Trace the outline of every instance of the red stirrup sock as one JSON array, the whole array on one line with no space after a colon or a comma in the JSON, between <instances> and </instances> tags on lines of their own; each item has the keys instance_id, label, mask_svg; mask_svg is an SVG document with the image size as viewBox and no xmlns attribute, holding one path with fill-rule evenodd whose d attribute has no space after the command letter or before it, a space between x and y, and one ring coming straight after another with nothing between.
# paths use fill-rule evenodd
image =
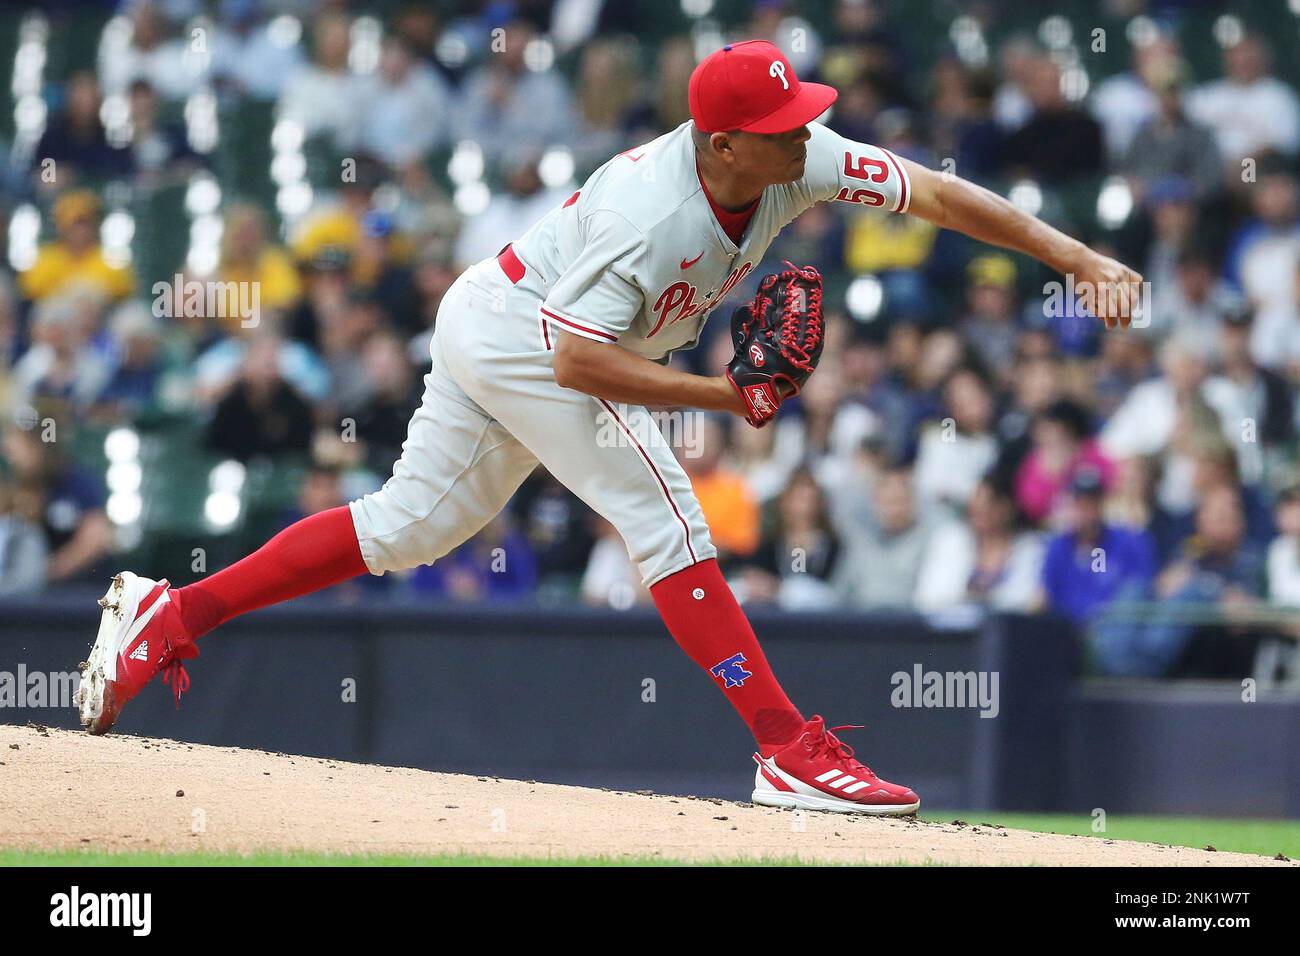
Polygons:
<instances>
[{"instance_id":1,"label":"red stirrup sock","mask_svg":"<svg viewBox=\"0 0 1300 956\"><path fill-rule=\"evenodd\" d=\"M175 607L185 639L194 640L235 616L319 590L367 572L361 553L349 507L345 505L311 515L284 529L254 553L196 583L171 591L172 604L164 608Z\"/></svg>"},{"instance_id":2,"label":"red stirrup sock","mask_svg":"<svg viewBox=\"0 0 1300 956\"><path fill-rule=\"evenodd\" d=\"M751 626L722 575L715 559L706 559L660 580L649 590L672 636L692 659L711 674L752 732L763 756L769 757L801 732L805 719L789 700L773 674Z\"/></svg>"}]
</instances>

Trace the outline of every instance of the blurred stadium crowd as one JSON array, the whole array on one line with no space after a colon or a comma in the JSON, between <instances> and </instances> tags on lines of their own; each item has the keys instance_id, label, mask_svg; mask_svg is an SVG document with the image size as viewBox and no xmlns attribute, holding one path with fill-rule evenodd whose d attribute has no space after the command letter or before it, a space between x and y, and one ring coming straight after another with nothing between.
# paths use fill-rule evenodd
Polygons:
<instances>
[{"instance_id":1,"label":"blurred stadium crowd","mask_svg":"<svg viewBox=\"0 0 1300 956\"><path fill-rule=\"evenodd\" d=\"M833 203L807 212L779 239L759 276L783 259L815 264L827 278L831 333L820 370L770 428L699 415L681 452L738 595L787 608L1052 611L1090 628L1091 668L1115 676L1234 672L1233 653L1287 655L1285 609L1300 606L1300 505L1295 458L1300 372L1300 204L1297 196L1300 102L1293 87L1298 4L1262 1L1225 14L1218 4L1125 0L1085 3L682 0L674 3L528 0L449 4L284 0L57 3L8 15L0 64L12 63L1 212L6 253L0 268L0 402L5 410L0 475L0 593L89 580L126 564L183 581L229 562L290 521L371 490L388 475L419 397L438 301L460 270L516 237L609 156L687 121L686 81L697 58L732 38L771 38L800 71L841 89L827 123L842 133L981 183L1143 271L1152 288L1144 329L1109 335L1070 305L1052 309L1046 269L914 221ZM344 593L630 605L646 597L613 530L539 469L499 519L436 566L345 587ZM153 284L179 278L257 283L259 321L183 307ZM716 375L730 354L725 307L700 348L673 361Z\"/></svg>"}]
</instances>

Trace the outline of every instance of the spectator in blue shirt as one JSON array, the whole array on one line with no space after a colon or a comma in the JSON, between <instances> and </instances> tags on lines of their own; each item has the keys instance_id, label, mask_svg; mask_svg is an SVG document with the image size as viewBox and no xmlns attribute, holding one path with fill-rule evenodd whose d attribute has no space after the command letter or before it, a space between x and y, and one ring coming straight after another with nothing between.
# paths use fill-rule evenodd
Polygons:
<instances>
[{"instance_id":1,"label":"spectator in blue shirt","mask_svg":"<svg viewBox=\"0 0 1300 956\"><path fill-rule=\"evenodd\" d=\"M1088 623L1117 598L1144 598L1158 569L1154 544L1146 531L1132 530L1105 523L1103 519L1104 486L1100 473L1087 468L1078 472L1071 481L1069 515L1071 529L1053 538L1049 543L1044 561L1042 582L1048 607L1077 623Z\"/></svg>"},{"instance_id":2,"label":"spectator in blue shirt","mask_svg":"<svg viewBox=\"0 0 1300 956\"><path fill-rule=\"evenodd\" d=\"M1218 638L1241 627L1232 623L1234 616L1244 616L1260 603L1264 581L1262 553L1246 538L1246 522L1237 488L1225 484L1205 492L1197 509L1195 534L1184 544L1182 555L1161 572L1153 590L1156 601L1143 615L1107 621L1092 634L1093 654L1103 674L1134 677L1207 676L1196 672L1210 662L1210 672L1225 672L1221 658L1231 660L1231 648ZM1200 663L1190 649L1199 633L1210 639L1200 653Z\"/></svg>"},{"instance_id":3,"label":"spectator in blue shirt","mask_svg":"<svg viewBox=\"0 0 1300 956\"><path fill-rule=\"evenodd\" d=\"M105 574L103 564L112 543L112 527L106 515L103 483L99 476L64 459L60 442L43 440L43 425L27 429L11 424L0 431L0 463L6 467L20 494L29 498L33 514L38 514L48 553L45 575L46 583L74 582L79 583L95 579Z\"/></svg>"},{"instance_id":4,"label":"spectator in blue shirt","mask_svg":"<svg viewBox=\"0 0 1300 956\"><path fill-rule=\"evenodd\" d=\"M115 367L109 380L95 400L95 411L98 416L109 421L136 416L155 404L165 368L162 352L162 329L160 323L142 302L131 301L118 307L108 322L116 348Z\"/></svg>"},{"instance_id":5,"label":"spectator in blue shirt","mask_svg":"<svg viewBox=\"0 0 1300 956\"><path fill-rule=\"evenodd\" d=\"M491 521L474 537L432 564L418 567L411 576L411 587L415 592L464 601L504 601L529 599L535 593L538 576L536 557L527 537L518 530L510 518L503 515Z\"/></svg>"}]
</instances>

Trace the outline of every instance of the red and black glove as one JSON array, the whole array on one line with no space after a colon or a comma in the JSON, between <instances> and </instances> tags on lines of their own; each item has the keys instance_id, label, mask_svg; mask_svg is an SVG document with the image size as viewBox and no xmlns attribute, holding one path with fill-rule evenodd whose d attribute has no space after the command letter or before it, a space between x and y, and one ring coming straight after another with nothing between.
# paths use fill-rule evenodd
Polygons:
<instances>
[{"instance_id":1,"label":"red and black glove","mask_svg":"<svg viewBox=\"0 0 1300 956\"><path fill-rule=\"evenodd\" d=\"M736 310L732 318L732 333L735 355L726 370L726 375L743 399L747 410L746 420L755 427L761 427L771 420L784 398L799 392L819 361L824 341L822 306L822 278L813 266L799 268L786 261L784 271L764 277L753 302ZM790 387L785 395L782 391L782 383Z\"/></svg>"}]
</instances>

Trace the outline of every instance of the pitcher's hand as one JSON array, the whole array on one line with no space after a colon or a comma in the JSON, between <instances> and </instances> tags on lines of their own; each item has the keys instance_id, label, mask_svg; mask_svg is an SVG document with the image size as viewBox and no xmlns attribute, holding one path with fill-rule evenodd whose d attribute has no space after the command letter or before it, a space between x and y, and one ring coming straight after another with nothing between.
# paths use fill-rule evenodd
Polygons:
<instances>
[{"instance_id":1,"label":"pitcher's hand","mask_svg":"<svg viewBox=\"0 0 1300 956\"><path fill-rule=\"evenodd\" d=\"M1130 326L1135 312L1140 316L1145 297L1141 294L1143 279L1139 273L1114 259L1086 249L1072 270L1075 291L1084 307L1092 314L1103 321L1107 329Z\"/></svg>"}]
</instances>

